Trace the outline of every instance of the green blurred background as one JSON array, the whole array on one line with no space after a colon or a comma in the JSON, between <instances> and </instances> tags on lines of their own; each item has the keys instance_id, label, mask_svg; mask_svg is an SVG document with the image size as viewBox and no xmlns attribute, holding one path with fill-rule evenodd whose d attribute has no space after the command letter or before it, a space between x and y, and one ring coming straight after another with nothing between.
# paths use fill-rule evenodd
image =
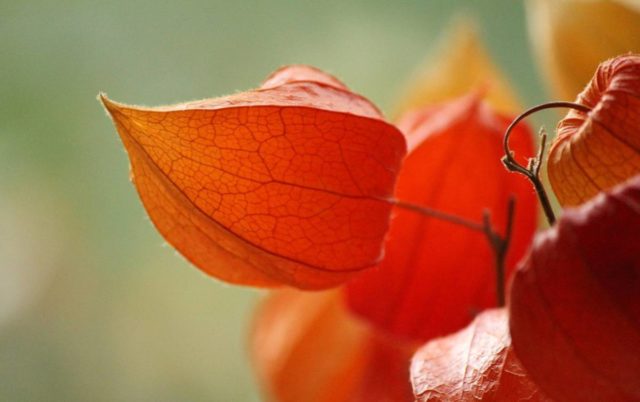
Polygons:
<instances>
[{"instance_id":1,"label":"green blurred background","mask_svg":"<svg viewBox=\"0 0 640 402\"><path fill-rule=\"evenodd\" d=\"M108 2L48 1L1 2L0 7L0 279L0 401L261 401L246 351L246 339L258 291L228 286L204 276L167 247L150 223L128 178L128 160L112 125L96 98L98 91L106 91L113 99L129 103L156 105L221 95L256 86L267 74L284 63L309 63L329 71L388 111L409 76L431 53L439 34L457 12L475 16L491 54L510 78L526 105L545 100L527 41L523 4L516 1L279 1L114 1Z\"/></svg>"}]
</instances>

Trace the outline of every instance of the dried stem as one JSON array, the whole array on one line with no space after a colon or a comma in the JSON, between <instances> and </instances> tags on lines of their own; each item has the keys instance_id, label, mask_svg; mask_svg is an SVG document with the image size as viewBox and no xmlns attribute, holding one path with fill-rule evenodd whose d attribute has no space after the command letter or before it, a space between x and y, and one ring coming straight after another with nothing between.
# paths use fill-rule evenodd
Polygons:
<instances>
[{"instance_id":1,"label":"dried stem","mask_svg":"<svg viewBox=\"0 0 640 402\"><path fill-rule=\"evenodd\" d=\"M496 287L497 303L499 307L505 306L505 259L511 240L513 223L515 208L515 199L510 197L507 209L507 223L504 238L493 228L491 221L489 210L484 210L482 223L471 221L456 215L440 211L423 206L399 200L394 200L393 204L400 208L414 212L423 215L458 225L484 234L493 252L494 256L496 271Z\"/></svg>"},{"instance_id":2,"label":"dried stem","mask_svg":"<svg viewBox=\"0 0 640 402\"><path fill-rule=\"evenodd\" d=\"M422 215L448 222L473 230L483 232L484 230L483 224L478 223L461 217L456 215L440 211L434 209L400 200L396 200L392 203L400 208L418 213Z\"/></svg>"},{"instance_id":3,"label":"dried stem","mask_svg":"<svg viewBox=\"0 0 640 402\"><path fill-rule=\"evenodd\" d=\"M555 221L555 216L548 197L539 175L540 170L546 145L546 134L543 128L540 132L540 146L536 156L537 157L529 158L527 167L520 164L514 159L514 153L509 147L508 143L511 132L516 125L523 119L532 114L542 110L554 108L569 108L581 111L587 113L592 110L588 107L577 103L567 102L551 102L532 107L521 114L514 119L507 129L504 135L503 144L505 154L501 161L509 171L521 173L528 178L533 185L542 207L548 222L551 226Z\"/></svg>"},{"instance_id":4,"label":"dried stem","mask_svg":"<svg viewBox=\"0 0 640 402\"><path fill-rule=\"evenodd\" d=\"M483 215L483 219L485 234L494 252L496 272L496 286L497 304L499 308L505 306L505 263L506 255L510 245L512 234L513 223L515 210L515 199L510 197L507 208L507 219L504 237L501 237L493 228L489 211L485 210Z\"/></svg>"}]
</instances>

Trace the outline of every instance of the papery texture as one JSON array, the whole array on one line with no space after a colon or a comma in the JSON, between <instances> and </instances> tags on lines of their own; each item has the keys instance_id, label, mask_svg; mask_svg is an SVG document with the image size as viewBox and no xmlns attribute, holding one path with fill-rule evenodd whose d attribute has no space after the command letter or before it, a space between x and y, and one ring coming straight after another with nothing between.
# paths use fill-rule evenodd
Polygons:
<instances>
[{"instance_id":1,"label":"papery texture","mask_svg":"<svg viewBox=\"0 0 640 402\"><path fill-rule=\"evenodd\" d=\"M399 336L420 341L450 333L466 326L480 310L496 305L496 277L493 253L483 233L397 207L394 213L384 259L380 266L353 279L347 286L347 298L351 309L361 317L381 329ZM535 195L530 185L520 177L506 171L500 162L502 135L510 120L496 114L475 96L468 96L452 102L407 115L398 125L407 135L410 152L399 175L396 195L398 199L460 216L479 223L484 209L490 210L495 228L502 231L506 223L508 198L514 195L517 203L512 243L506 262L507 276L528 247L537 223L537 209ZM514 132L512 145L518 155L532 155L532 141L527 126L521 126Z\"/></svg>"},{"instance_id":2,"label":"papery texture","mask_svg":"<svg viewBox=\"0 0 640 402\"><path fill-rule=\"evenodd\" d=\"M349 91L335 78L308 66L293 66L279 70L267 79L264 88L223 97L158 108L139 108L116 103L102 96L102 101L112 117L131 160L132 177L142 201L154 224L167 241L196 266L211 275L231 283L260 286L290 285L302 288L322 288L339 284L352 275L379 262L388 225L395 179L405 152L405 141L398 129L383 120L378 110L366 99Z\"/></svg>"},{"instance_id":3,"label":"papery texture","mask_svg":"<svg viewBox=\"0 0 640 402\"><path fill-rule=\"evenodd\" d=\"M514 277L510 295L510 325L514 348L522 364L545 393L560 401L600 401L623 402L640 401L640 279L640 175L625 185L617 187L610 193L604 193L577 209L567 209L554 227L537 236L529 257L521 263Z\"/></svg>"},{"instance_id":4,"label":"papery texture","mask_svg":"<svg viewBox=\"0 0 640 402\"><path fill-rule=\"evenodd\" d=\"M484 311L466 328L449 336L432 340L418 350L412 359L411 370L411 379L417 402L475 402L479 401L490 402L535 402L550 401L529 377L513 351L509 334L507 310L503 308Z\"/></svg>"},{"instance_id":5,"label":"papery texture","mask_svg":"<svg viewBox=\"0 0 640 402\"><path fill-rule=\"evenodd\" d=\"M565 206L578 205L604 190L608 189L640 172L640 55L629 54L617 57L601 64L587 87L578 97L576 102L592 109L589 113L572 110L558 125L557 136L549 152L548 165L549 180L560 203Z\"/></svg>"}]
</instances>

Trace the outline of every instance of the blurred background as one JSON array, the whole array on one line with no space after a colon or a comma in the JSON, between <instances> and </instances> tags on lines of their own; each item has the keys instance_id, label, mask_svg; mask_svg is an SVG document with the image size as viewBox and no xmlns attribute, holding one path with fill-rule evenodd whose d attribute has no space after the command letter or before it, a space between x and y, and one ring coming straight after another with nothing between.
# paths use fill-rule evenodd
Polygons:
<instances>
[{"instance_id":1,"label":"blurred background","mask_svg":"<svg viewBox=\"0 0 640 402\"><path fill-rule=\"evenodd\" d=\"M166 245L150 223L128 178L128 160L115 130L95 96L102 90L115 100L133 104L158 105L222 95L257 86L266 75L285 63L310 63L330 72L389 112L408 78L433 52L439 36L454 15L463 12L475 18L491 56L511 80L526 106L547 100L531 55L522 3L506 0L486 2L470 1L245 1L187 0L179 2L136 1L0 1L0 401L260 401L260 392L253 376L245 344L258 291L228 286L199 273Z\"/></svg>"}]
</instances>

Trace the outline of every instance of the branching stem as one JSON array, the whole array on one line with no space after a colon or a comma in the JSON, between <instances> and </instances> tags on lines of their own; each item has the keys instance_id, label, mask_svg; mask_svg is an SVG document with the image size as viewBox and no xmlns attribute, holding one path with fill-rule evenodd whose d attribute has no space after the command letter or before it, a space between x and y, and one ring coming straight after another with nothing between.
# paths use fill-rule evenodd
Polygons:
<instances>
[{"instance_id":1,"label":"branching stem","mask_svg":"<svg viewBox=\"0 0 640 402\"><path fill-rule=\"evenodd\" d=\"M505 265L506 255L509 248L512 236L512 232L515 210L515 199L510 197L507 208L507 218L504 238L500 236L493 228L489 211L485 210L483 216L483 225L485 230L485 234L493 250L495 259L496 275L496 287L497 305L502 308L506 303L505 290Z\"/></svg>"},{"instance_id":2,"label":"branching stem","mask_svg":"<svg viewBox=\"0 0 640 402\"><path fill-rule=\"evenodd\" d=\"M581 104L570 102L550 102L535 106L527 110L515 118L506 130L503 140L503 146L505 154L502 161L506 168L510 171L522 174L528 178L533 185L548 222L551 226L555 221L555 216L548 197L539 175L541 165L543 160L546 143L546 134L543 128L540 131L540 146L536 156L537 157L529 158L527 167L520 164L514 159L514 153L509 147L508 143L511 132L516 125L523 119L532 114L542 110L554 108L569 108L581 111L587 113L591 111L590 108Z\"/></svg>"},{"instance_id":3,"label":"branching stem","mask_svg":"<svg viewBox=\"0 0 640 402\"><path fill-rule=\"evenodd\" d=\"M505 259L511 240L514 214L515 210L515 200L512 196L509 200L507 214L507 224L505 230L505 235L501 236L494 228L491 221L490 213L487 209L483 213L482 223L475 222L456 215L440 211L434 209L400 200L394 200L393 203L397 207L417 213L421 215L452 223L484 234L492 250L494 255L496 274L496 293L498 306L501 307L505 305Z\"/></svg>"}]
</instances>

